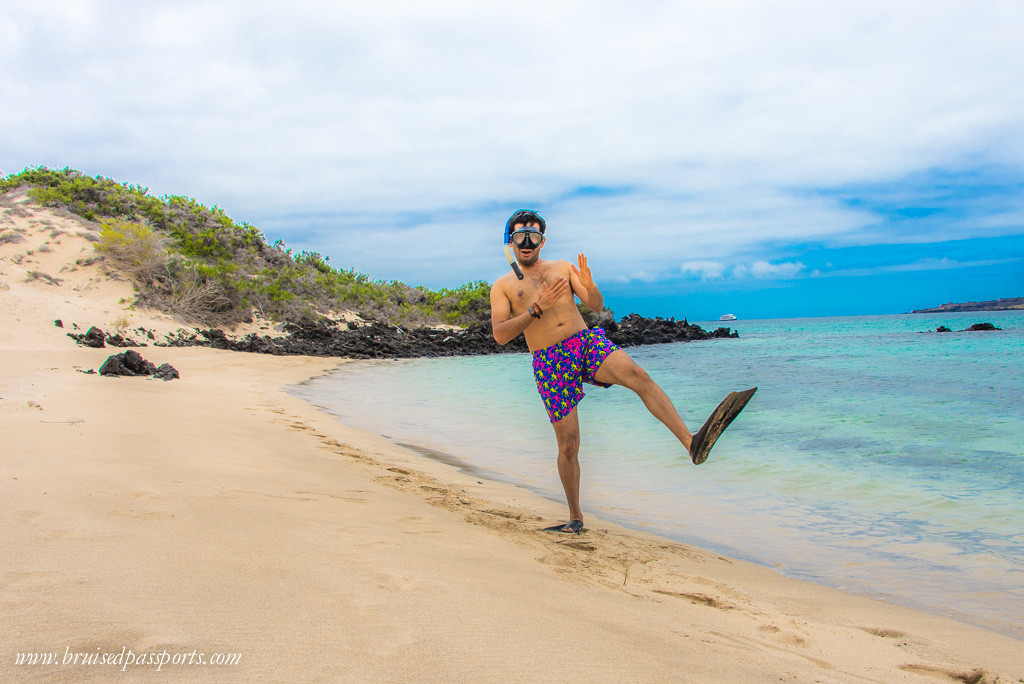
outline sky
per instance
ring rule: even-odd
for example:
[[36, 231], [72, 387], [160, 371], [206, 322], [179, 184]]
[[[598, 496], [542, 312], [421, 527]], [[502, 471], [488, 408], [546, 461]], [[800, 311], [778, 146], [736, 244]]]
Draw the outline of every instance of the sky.
[[683, 2], [276, 2], [211, 0], [165, 3], [36, 0], [4, 3], [0, 24], [0, 174], [32, 167], [70, 168], [150, 188], [152, 195], [187, 195], [258, 227], [270, 240], [326, 254], [333, 266], [434, 288], [495, 279], [507, 271], [501, 241], [505, 220], [517, 208], [536, 208], [549, 222], [543, 258], [574, 260], [583, 252], [613, 312], [709, 320], [725, 313], [750, 318], [899, 313], [949, 302], [1024, 296], [1024, 4], [1018, 0], [861, 2], [723, 0]]

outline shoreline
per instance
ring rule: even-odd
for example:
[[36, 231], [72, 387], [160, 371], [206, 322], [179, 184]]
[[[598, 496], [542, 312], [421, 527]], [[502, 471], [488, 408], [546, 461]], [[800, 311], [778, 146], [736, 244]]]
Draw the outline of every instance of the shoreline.
[[[919, 540], [918, 547], [898, 548], [904, 538], [871, 524], [885, 517], [888, 507], [860, 506], [869, 513], [862, 517], [843, 517], [853, 506], [829, 508], [812, 508], [799, 490], [785, 490], [803, 506], [794, 513], [782, 508], [771, 486], [749, 487], [755, 496], [745, 506], [736, 498], [721, 498], [721, 481], [739, 483], [736, 472], [748, 473], [746, 461], [759, 462], [758, 447], [741, 441], [732, 472], [726, 466], [720, 478], [707, 469], [694, 473], [671, 461], [671, 445], [643, 442], [628, 422], [622, 434], [636, 436], [638, 452], [654, 451], [658, 468], [666, 468], [655, 482], [630, 476], [635, 463], [647, 463], [638, 457], [619, 467], [617, 455], [625, 445], [614, 441], [615, 449], [600, 451], [596, 442], [588, 456], [592, 470], [586, 484], [591, 504], [585, 510], [587, 521], [594, 517], [759, 565], [785, 576], [949, 618], [1021, 640], [1019, 595], [1011, 574], [1000, 577], [1001, 584], [975, 573], [986, 558], [964, 562], [962, 574], [957, 566], [931, 567], [945, 559], [939, 535], [910, 538], [906, 545]], [[417, 370], [416, 362], [354, 362], [294, 393], [324, 408], [337, 420], [388, 436], [394, 443], [408, 442], [476, 465], [479, 475], [519, 486], [565, 509], [553, 462], [548, 463], [546, 433], [518, 438], [513, 428], [503, 428], [496, 410], [486, 409], [488, 392], [498, 395], [514, 416], [524, 415], [535, 395], [510, 391], [513, 362], [459, 365], [450, 361], [426, 362]], [[621, 410], [625, 400], [614, 409], [592, 409], [588, 421], [604, 424], [611, 410]], [[820, 454], [824, 458], [841, 458], [842, 444]], [[464, 386], [478, 389], [466, 399], [458, 388]], [[984, 567], [994, 576], [998, 556]], [[894, 552], [873, 550], [890, 543], [897, 547]], [[929, 491], [925, 482], [920, 490], [892, 487], [895, 491]], [[446, 382], [447, 377], [463, 378], [462, 384]], [[796, 516], [805, 513], [810, 522], [798, 522]], [[702, 510], [710, 507], [716, 512], [706, 518]], [[910, 506], [918, 499], [908, 499], [897, 505]], [[601, 432], [595, 442], [609, 437]], [[401, 408], [408, 400], [409, 414]], [[820, 487], [830, 484], [822, 477]]]
[[[98, 366], [109, 350], [7, 350], [4, 356], [4, 433], [15, 435], [2, 480], [5, 549], [11, 549], [0, 594], [0, 623], [10, 637], [0, 668], [5, 677], [110, 678], [110, 671], [17, 667], [12, 656], [21, 651], [219, 650], [244, 654], [236, 669], [202, 669], [205, 679], [545, 679], [555, 677], [664, 680], [797, 678], [827, 681], [922, 681], [922, 677], [1024, 678], [1024, 642], [957, 622], [780, 576], [765, 568], [594, 519], [584, 536], [566, 540], [536, 533], [539, 520], [561, 515], [562, 506], [513, 486], [472, 475], [397, 446], [383, 437], [343, 425], [316, 407], [287, 393], [287, 387], [335, 368], [339, 360], [251, 355], [205, 349], [161, 350], [153, 362], [169, 361], [183, 373], [180, 381], [87, 376], [74, 367]], [[155, 677], [195, 678], [196, 669], [168, 667]], [[553, 654], [552, 642], [573, 647]]]
[[[594, 520], [603, 525], [613, 525], [642, 534], [662, 539], [669, 542], [699, 549], [704, 552], [722, 555], [733, 561], [748, 563], [776, 573], [781, 577], [839, 591], [850, 595], [904, 608], [947, 619], [1024, 642], [1024, 637], [1013, 634], [1014, 627], [1004, 622], [986, 622], [984, 618], [966, 612], [932, 606], [905, 596], [863, 590], [845, 589], [823, 579], [818, 580], [801, 577], [798, 573], [784, 573], [770, 563], [759, 559], [741, 548], [701, 546], [701, 542], [677, 538], [653, 529], [644, 529], [650, 525], [625, 519], [615, 520], [614, 516], [604, 517], [601, 511], [585, 507], [584, 512], [589, 520]], [[452, 467], [470, 477], [486, 479], [511, 486], [524, 491], [530, 496], [537, 497], [564, 509], [564, 500], [560, 499], [557, 492], [549, 492], [475, 465], [438, 449], [396, 440], [374, 433], [398, 447], [412, 451], [424, 458]], [[553, 519], [543, 523], [557, 522]]]

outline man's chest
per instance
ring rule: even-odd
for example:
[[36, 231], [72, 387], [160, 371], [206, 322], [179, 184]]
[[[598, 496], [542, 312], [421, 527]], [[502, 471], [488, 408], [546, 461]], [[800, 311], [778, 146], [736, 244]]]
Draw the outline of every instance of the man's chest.
[[545, 284], [555, 281], [559, 275], [553, 268], [543, 272], [525, 274], [524, 279], [513, 283], [510, 289], [509, 298], [512, 304], [513, 311], [520, 312], [525, 310], [531, 305], [536, 302]]

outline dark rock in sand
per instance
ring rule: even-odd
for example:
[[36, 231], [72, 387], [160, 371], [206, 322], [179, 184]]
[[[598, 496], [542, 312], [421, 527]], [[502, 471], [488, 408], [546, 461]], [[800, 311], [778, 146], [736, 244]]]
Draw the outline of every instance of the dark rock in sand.
[[136, 342], [136, 341], [119, 333], [117, 334], [104, 333], [101, 329], [93, 326], [84, 334], [67, 333], [68, 336], [85, 346], [96, 348], [103, 348], [108, 345], [115, 347], [144, 347], [149, 345]]
[[94, 326], [89, 328], [85, 334], [67, 333], [68, 336], [77, 341], [81, 345], [93, 348], [103, 348], [106, 346], [104, 341], [105, 337], [103, 331]]
[[204, 331], [200, 330], [200, 334], [204, 336], [210, 343], [211, 347], [219, 349], [230, 349], [229, 341], [222, 329], [210, 329]]
[[63, 323], [61, 319], [55, 319], [54, 322], [55, 327], [63, 328]]
[[140, 343], [119, 333], [114, 335], [108, 333], [106, 336], [106, 343], [111, 346], [123, 348], [128, 347], [145, 347], [149, 345]]
[[156, 366], [150, 362], [143, 359], [139, 353], [133, 350], [124, 352], [110, 356], [99, 369], [100, 375], [127, 376], [154, 375], [157, 370]]
[[178, 371], [167, 363], [159, 365], [154, 374], [154, 377], [166, 381], [180, 378], [180, 375]]
[[173, 367], [166, 363], [162, 364], [158, 367], [146, 360], [137, 352], [132, 349], [121, 353], [110, 356], [99, 369], [99, 374], [107, 376], [151, 376], [164, 380], [180, 378], [179, 372]]

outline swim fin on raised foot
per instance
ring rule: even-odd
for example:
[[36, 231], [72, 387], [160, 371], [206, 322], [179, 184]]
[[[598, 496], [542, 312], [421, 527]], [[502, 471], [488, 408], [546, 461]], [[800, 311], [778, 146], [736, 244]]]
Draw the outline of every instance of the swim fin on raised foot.
[[757, 390], [756, 387], [740, 392], [732, 392], [722, 401], [700, 429], [693, 437], [689, 452], [690, 457], [694, 464], [699, 465], [706, 460], [712, 447], [723, 432], [743, 409]]

